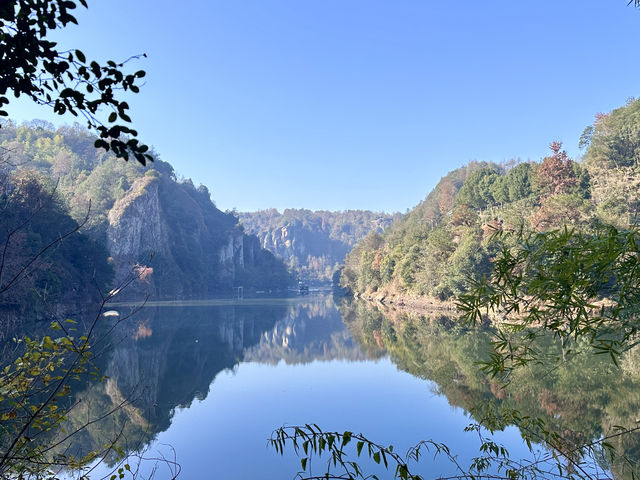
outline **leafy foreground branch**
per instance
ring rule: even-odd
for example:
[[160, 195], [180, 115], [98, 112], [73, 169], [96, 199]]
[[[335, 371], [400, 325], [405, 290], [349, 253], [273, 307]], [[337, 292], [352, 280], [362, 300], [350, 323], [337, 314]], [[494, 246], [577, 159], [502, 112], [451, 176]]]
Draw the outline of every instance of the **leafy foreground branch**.
[[592, 233], [579, 232], [568, 228], [543, 233], [517, 234], [498, 232], [496, 237], [503, 245], [495, 259], [491, 276], [475, 283], [472, 291], [460, 298], [457, 306], [463, 312], [462, 320], [475, 325], [488, 316], [497, 324], [497, 331], [490, 359], [483, 367], [488, 373], [506, 380], [513, 369], [531, 362], [543, 362], [538, 344], [541, 337], [552, 335], [562, 345], [561, 361], [573, 352], [578, 344], [586, 345], [596, 354], [606, 354], [615, 364], [620, 355], [638, 343], [640, 308], [640, 232], [636, 230], [620, 230], [607, 226]]
[[[504, 446], [495, 442], [491, 436], [495, 430], [476, 423], [466, 427], [464, 431], [475, 433], [480, 441], [479, 455], [471, 459], [468, 466], [464, 466], [448, 445], [430, 440], [425, 440], [410, 448], [405, 455], [399, 454], [392, 445], [387, 446], [374, 442], [363, 435], [350, 432], [323, 431], [318, 425], [286, 426], [275, 430], [268, 441], [269, 445], [283, 456], [286, 449], [292, 449], [300, 457], [301, 469], [294, 477], [301, 480], [331, 479], [335, 480], [380, 479], [377, 474], [369, 473], [362, 464], [372, 462], [384, 468], [384, 472], [393, 472], [393, 479], [410, 480], [424, 480], [424, 476], [411, 471], [425, 454], [433, 454], [432, 460], [440, 472], [447, 463], [451, 468], [449, 474], [435, 474], [429, 478], [440, 480], [452, 480], [456, 479], [481, 480], [555, 479], [598, 480], [613, 478], [600, 464], [609, 465], [616, 460], [615, 448], [608, 442], [617, 437], [636, 431], [640, 428], [620, 429], [615, 433], [587, 445], [569, 447], [560, 436], [542, 429], [546, 451], [535, 447], [529, 439], [525, 439], [532, 457], [528, 459], [512, 459]], [[511, 415], [490, 420], [504, 429], [504, 422], [518, 420], [522, 426], [536, 424], [540, 427], [540, 419], [520, 418], [515, 410]], [[313, 473], [312, 462], [315, 458], [321, 464], [320, 473]]]
[[[411, 473], [408, 465], [410, 461], [418, 461], [424, 451], [434, 450], [436, 455], [442, 453], [455, 463], [455, 458], [451, 456], [447, 446], [430, 441], [424, 441], [409, 450], [405, 457], [395, 452], [392, 445], [386, 447], [369, 440], [361, 434], [354, 434], [348, 431], [342, 433], [336, 432], [324, 432], [315, 424], [311, 425], [307, 424], [303, 426], [282, 427], [274, 431], [268, 443], [279, 453], [284, 455], [285, 447], [292, 447], [297, 455], [301, 456], [301, 463], [302, 471], [297, 474], [296, 478], [313, 479], [350, 479], [379, 478], [375, 475], [367, 475], [357, 461], [349, 460], [349, 451], [353, 452], [353, 443], [348, 450], [348, 446], [353, 440], [357, 457], [363, 455], [371, 459], [377, 464], [382, 464], [387, 470], [391, 467], [395, 471], [394, 478], [418, 480], [423, 477]], [[325, 474], [315, 475], [311, 474], [311, 461], [315, 455], [319, 457], [324, 454], [328, 457]]]
[[0, 479], [53, 479], [73, 471], [82, 478], [86, 478], [107, 458], [112, 466], [105, 478], [135, 478], [141, 475], [141, 463], [158, 462], [166, 465], [171, 478], [176, 478], [181, 470], [175, 459], [166, 458], [150, 459], [140, 452], [140, 444], [127, 452], [120, 445], [127, 441], [121, 428], [103, 446], [78, 456], [72, 446], [72, 440], [84, 430], [128, 407], [134, 399], [126, 398], [112, 408], [95, 416], [89, 416], [78, 426], [67, 422], [69, 415], [83, 401], [75, 395], [75, 389], [87, 376], [97, 382], [106, 380], [94, 362], [103, 351], [111, 333], [117, 325], [131, 317], [137, 310], [126, 316], [117, 318], [115, 324], [103, 325], [105, 307], [119, 291], [144, 275], [146, 267], [136, 266], [131, 276], [117, 288], [105, 295], [85, 330], [75, 320], [55, 321], [51, 324], [52, 333], [41, 338], [24, 337], [16, 340], [20, 354], [12, 361], [6, 362], [0, 371]]
[[68, 112], [75, 116], [82, 115], [87, 122], [88, 128], [97, 132], [100, 137], [94, 145], [111, 151], [117, 156], [128, 160], [130, 156], [142, 164], [153, 160], [147, 145], [141, 143], [136, 139], [137, 131], [130, 127], [129, 106], [124, 99], [125, 94], [138, 93], [145, 73], [142, 69], [130, 74], [125, 68], [130, 61], [147, 55], [138, 55], [121, 62], [110, 60], [103, 64], [88, 59], [80, 49], [61, 49], [50, 39], [52, 31], [63, 29], [78, 22], [72, 13], [79, 4], [88, 9], [87, 0], [3, 0], [0, 4], [0, 116], [8, 116], [9, 93], [17, 98], [25, 96], [37, 104], [49, 107], [59, 116]]

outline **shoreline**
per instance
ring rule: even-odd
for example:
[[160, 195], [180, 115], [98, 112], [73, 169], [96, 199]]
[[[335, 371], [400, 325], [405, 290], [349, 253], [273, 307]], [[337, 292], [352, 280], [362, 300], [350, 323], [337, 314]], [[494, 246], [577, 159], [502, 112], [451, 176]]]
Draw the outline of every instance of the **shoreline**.
[[443, 301], [434, 297], [430, 297], [414, 295], [404, 295], [379, 293], [377, 294], [354, 294], [354, 298], [360, 299], [383, 306], [387, 308], [397, 308], [417, 312], [438, 312], [459, 313], [453, 301]]

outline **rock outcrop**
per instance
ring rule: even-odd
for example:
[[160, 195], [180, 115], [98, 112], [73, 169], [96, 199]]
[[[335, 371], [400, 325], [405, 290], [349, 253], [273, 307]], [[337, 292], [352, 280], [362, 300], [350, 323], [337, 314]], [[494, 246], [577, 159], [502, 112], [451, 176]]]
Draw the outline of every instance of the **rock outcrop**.
[[162, 214], [158, 193], [159, 181], [158, 177], [145, 176], [135, 181], [126, 196], [116, 202], [108, 214], [107, 241], [107, 246], [112, 256], [120, 261], [125, 260], [136, 261], [141, 253], [146, 251], [169, 254], [168, 228]]
[[343, 261], [346, 255], [357, 242], [371, 231], [380, 232], [391, 223], [395, 216], [382, 213], [355, 210], [338, 212], [287, 209], [282, 214], [273, 209], [255, 212], [239, 214], [240, 220], [249, 233], [255, 234], [260, 241], [260, 246], [285, 261], [288, 266], [301, 280], [311, 283], [330, 283], [334, 272]]
[[278, 289], [286, 287], [288, 276], [284, 265], [267, 252], [261, 249], [257, 238], [244, 233], [233, 214], [221, 212], [212, 204], [207, 189], [194, 187], [190, 181], [178, 182], [160, 175], [149, 174], [136, 180], [125, 195], [113, 205], [108, 214], [107, 244], [116, 267], [116, 277], [119, 282], [126, 281], [138, 264], [153, 268], [153, 273], [143, 283], [127, 289], [129, 294], [139, 295], [141, 287], [156, 298], [204, 297], [232, 293], [234, 287]]

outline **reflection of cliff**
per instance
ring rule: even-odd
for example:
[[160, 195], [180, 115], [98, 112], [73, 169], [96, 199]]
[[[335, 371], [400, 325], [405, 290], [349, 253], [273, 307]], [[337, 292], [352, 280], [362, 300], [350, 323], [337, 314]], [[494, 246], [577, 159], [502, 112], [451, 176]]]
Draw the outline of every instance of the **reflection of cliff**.
[[75, 439], [83, 451], [97, 448], [109, 441], [118, 432], [123, 428], [122, 444], [132, 448], [145, 444], [156, 434], [169, 428], [175, 407], [188, 407], [194, 398], [203, 399], [208, 395], [210, 386], [217, 374], [223, 370], [233, 368], [242, 360], [245, 350], [258, 342], [264, 332], [272, 329], [275, 323], [286, 315], [286, 307], [282, 306], [231, 306], [175, 308], [146, 308], [133, 317], [123, 330], [113, 334], [113, 349], [107, 356], [103, 370], [108, 380], [98, 385], [94, 385], [83, 394], [80, 407], [73, 410], [68, 421], [77, 428], [88, 418], [96, 417], [130, 399], [131, 403], [119, 409], [104, 421], [91, 425]]
[[[446, 396], [450, 404], [471, 411], [490, 401], [496, 405], [498, 413], [516, 409], [524, 416], [543, 419], [545, 429], [560, 435], [568, 449], [590, 442], [615, 431], [614, 425], [634, 427], [640, 415], [640, 351], [634, 351], [623, 358], [621, 370], [607, 358], [577, 351], [563, 363], [559, 362], [549, 369], [549, 365], [531, 364], [515, 371], [508, 386], [504, 387], [481, 372], [478, 363], [486, 359], [490, 350], [491, 332], [484, 330], [467, 330], [442, 316], [429, 318], [416, 314], [399, 313], [385, 314], [363, 302], [345, 303], [341, 307], [345, 322], [355, 338], [368, 350], [386, 350], [399, 368], [419, 377], [435, 382], [437, 391]], [[615, 438], [612, 442], [620, 455], [625, 454], [634, 462], [640, 461], [640, 435], [634, 433]], [[561, 358], [558, 346], [549, 339], [539, 352], [540, 358]], [[618, 477], [626, 477], [631, 472], [619, 462], [612, 467]], [[530, 428], [522, 434], [536, 443], [540, 432]]]
[[123, 329], [112, 334], [112, 348], [104, 358], [102, 369], [108, 380], [82, 393], [83, 400], [70, 416], [69, 423], [77, 428], [88, 418], [96, 417], [129, 399], [133, 401], [102, 422], [91, 425], [77, 437], [82, 448], [77, 453], [101, 447], [122, 429], [122, 443], [130, 449], [145, 445], [158, 433], [169, 428], [175, 407], [188, 407], [194, 398], [203, 399], [208, 395], [213, 381], [219, 372], [236, 367], [239, 363], [250, 361], [276, 364], [282, 359], [289, 363], [305, 363], [313, 361], [338, 359], [363, 360], [367, 358], [344, 325], [330, 297], [310, 298], [304, 300], [272, 305], [235, 305], [204, 307], [145, 308], [134, 316]]
[[139, 323], [135, 335], [117, 346], [106, 370], [107, 375], [116, 379], [121, 391], [125, 392], [142, 391], [141, 405], [155, 407], [148, 413], [151, 419], [167, 426], [171, 410], [177, 406], [188, 406], [194, 398], [203, 399], [208, 393], [210, 384], [217, 373], [226, 368], [233, 368], [242, 357], [243, 350], [259, 340], [261, 332], [272, 326], [275, 321], [283, 315], [283, 308], [272, 308], [265, 311], [250, 307], [193, 308], [183, 309], [161, 309], [151, 314], [147, 320]]
[[313, 303], [292, 305], [284, 318], [276, 323], [273, 329], [263, 333], [258, 343], [247, 350], [244, 357], [245, 361], [250, 361], [275, 364], [282, 360], [289, 364], [306, 363], [316, 360], [325, 361], [339, 359], [344, 359], [352, 361], [360, 361], [369, 358], [352, 337], [342, 321], [342, 317], [333, 304], [333, 300], [327, 296], [326, 300]]

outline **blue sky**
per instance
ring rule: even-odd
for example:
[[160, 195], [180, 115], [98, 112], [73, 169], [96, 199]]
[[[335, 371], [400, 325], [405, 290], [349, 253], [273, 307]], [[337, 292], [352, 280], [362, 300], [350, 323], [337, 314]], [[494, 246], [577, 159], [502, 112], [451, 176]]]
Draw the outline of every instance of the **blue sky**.
[[[402, 212], [420, 202], [444, 174], [472, 160], [503, 161], [516, 157], [537, 160], [546, 155], [550, 141], [562, 140], [571, 156], [578, 157], [578, 137], [598, 112], [607, 112], [640, 94], [640, 65], [637, 43], [640, 32], [640, 11], [626, 5], [626, 0], [453, 1], [447, 0], [226, 0], [89, 0], [89, 10], [78, 11], [79, 24], [56, 37], [62, 47], [81, 48], [89, 58], [121, 60], [142, 51], [149, 56], [131, 67], [147, 71], [147, 85], [130, 101], [134, 123], [143, 141], [153, 146], [182, 175], [207, 186], [220, 209], [249, 210], [294, 207], [336, 210], [356, 208]], [[59, 123], [72, 123], [73, 117], [62, 119], [23, 101], [13, 103], [9, 112], [16, 121], [41, 118]]]

